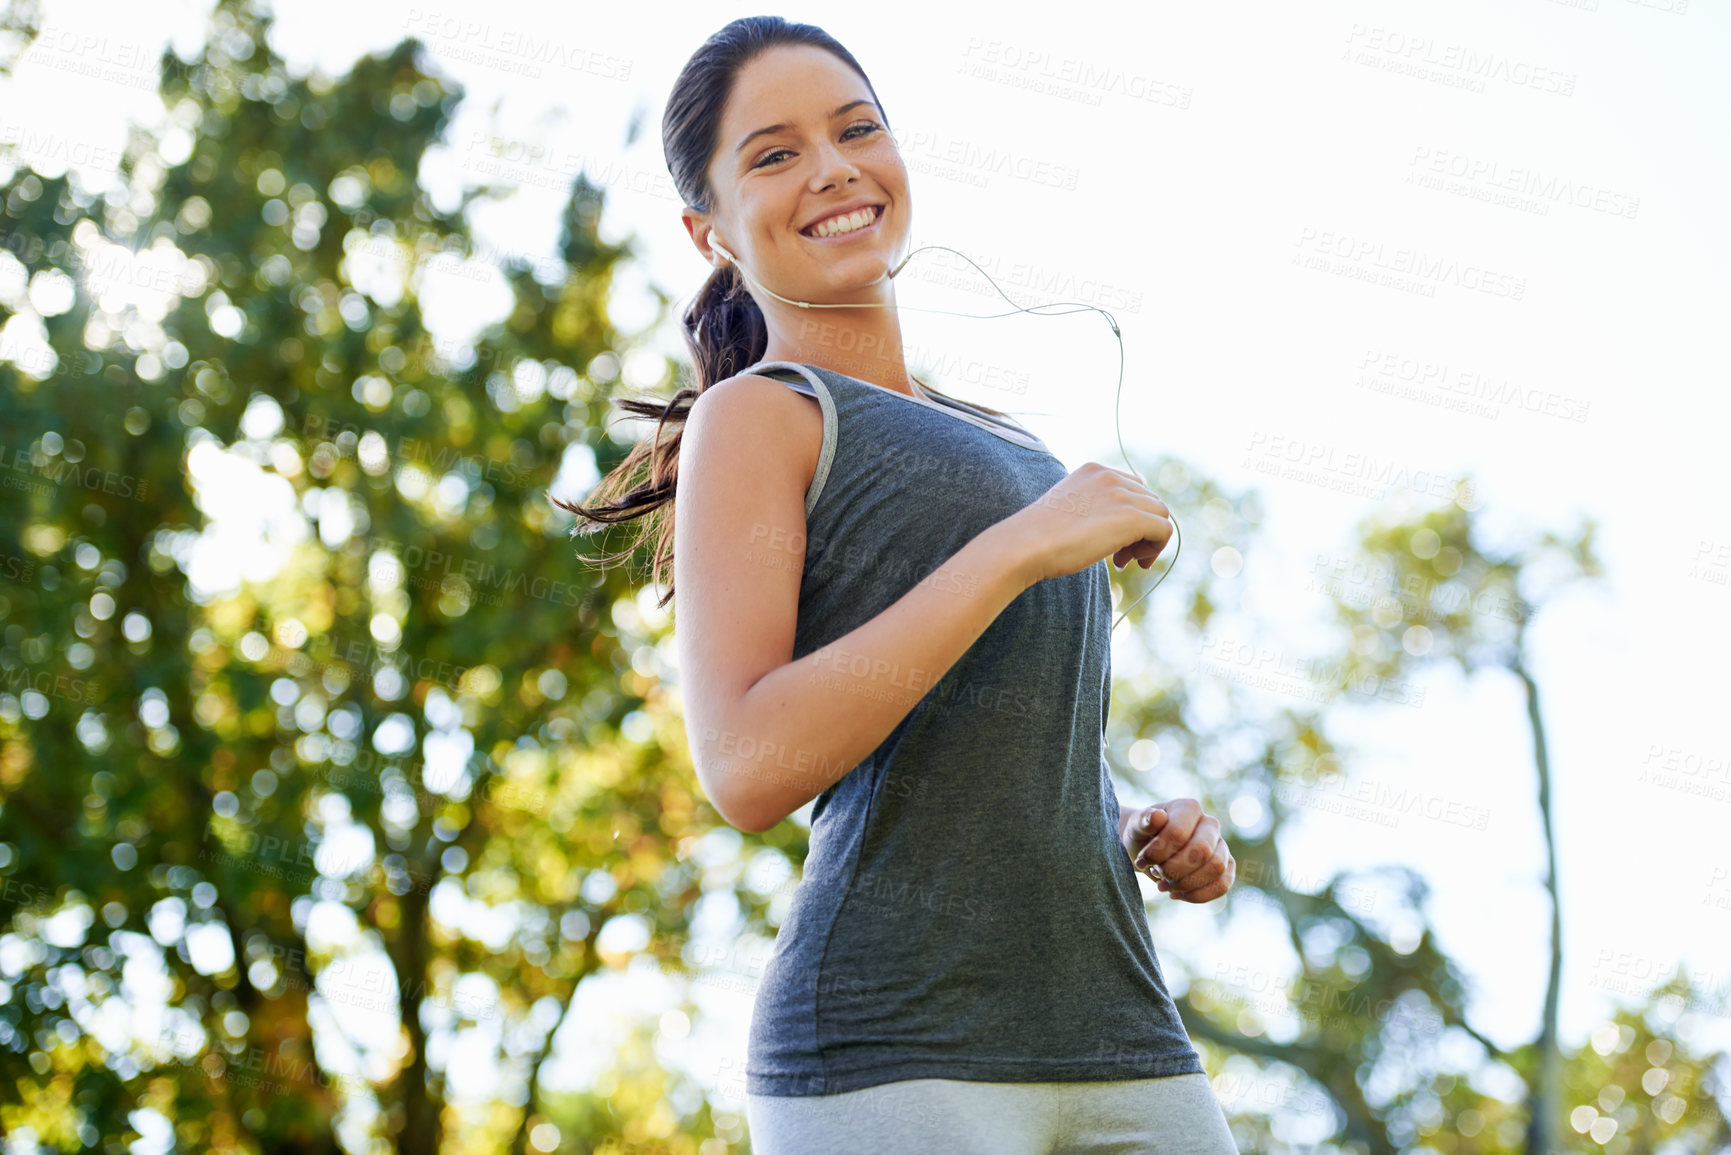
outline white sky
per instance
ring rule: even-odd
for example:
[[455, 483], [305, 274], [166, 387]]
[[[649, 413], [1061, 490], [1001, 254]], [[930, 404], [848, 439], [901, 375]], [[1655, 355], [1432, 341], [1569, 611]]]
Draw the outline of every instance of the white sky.
[[[838, 18], [801, 11], [847, 44], [870, 74], [908, 158], [917, 210], [914, 240], [964, 250], [1021, 302], [1081, 298], [1112, 309], [1124, 331], [1123, 439], [1142, 453], [1177, 452], [1228, 486], [1260, 488], [1268, 508], [1263, 543], [1245, 557], [1245, 638], [1291, 653], [1328, 603], [1308, 585], [1317, 557], [1337, 555], [1378, 498], [1329, 488], [1349, 470], [1296, 479], [1256, 471], [1289, 450], [1338, 466], [1354, 455], [1449, 478], [1473, 475], [1490, 524], [1507, 533], [1571, 529], [1582, 514], [1599, 518], [1607, 581], [1549, 605], [1532, 628], [1532, 663], [1549, 729], [1566, 943], [1563, 1035], [1578, 1043], [1603, 1019], [1609, 983], [1640, 984], [1682, 959], [1714, 993], [1699, 1014], [1702, 1044], [1729, 1045], [1731, 741], [1724, 719], [1731, 535], [1722, 453], [1728, 415], [1723, 337], [1731, 292], [1726, 70], [1731, 34], [1724, 6], [1673, 0], [1282, 5], [1134, 9], [1053, 30], [1051, 5], [995, 5], [987, 26], [943, 6], [877, 6]], [[495, 0], [417, 8], [301, 0], [281, 13], [274, 45], [298, 73], [316, 64], [331, 74], [415, 31], [468, 93], [449, 139], [421, 175], [447, 204], [464, 182], [520, 179], [515, 199], [477, 214], [481, 238], [501, 251], [550, 256], [561, 202], [579, 165], [610, 188], [604, 232], [635, 236], [645, 258], [620, 279], [612, 310], [626, 330], [647, 318], [647, 282], [687, 299], [707, 272], [679, 225], [658, 129], [668, 86], [687, 56], [731, 15], [694, 3], [561, 7]], [[1474, 1024], [1511, 1047], [1535, 1032], [1546, 963], [1543, 857], [1523, 696], [1512, 675], [1428, 679], [1423, 707], [1329, 716], [1363, 778], [1417, 786], [1491, 815], [1483, 832], [1407, 815], [1396, 828], [1319, 813], [1290, 831], [1283, 851], [1295, 879], [1384, 862], [1408, 862], [1430, 881], [1441, 942], [1474, 976]], [[153, 61], [165, 34], [187, 52], [201, 40], [198, 6], [49, 3], [49, 23], [97, 38], [89, 47], [47, 53], [0, 100], [0, 139], [23, 145], [40, 169], [119, 150], [125, 117], [161, 114], [133, 60]], [[1111, 428], [1118, 348], [1092, 314], [981, 322], [904, 312], [909, 347], [1028, 376], [1020, 396], [938, 375], [955, 394], [1019, 413], [1071, 468], [1091, 458], [1122, 466]], [[1172, 906], [1154, 924], [1168, 977], [1270, 966], [1266, 926], [1220, 941], [1211, 910]], [[736, 1082], [750, 994], [719, 994], [717, 1012], [692, 1028], [664, 1018], [663, 1043], [707, 1079]], [[960, 259], [941, 251], [917, 255], [902, 276], [901, 303], [992, 314], [1008, 308]], [[1479, 413], [1442, 408], [1443, 389], [1414, 398], [1354, 384], [1385, 361], [1520, 390], [1535, 410], [1481, 399]], [[430, 302], [439, 335], [459, 338], [492, 318], [499, 294]], [[1376, 283], [1409, 252], [1460, 270], [1421, 292]], [[591, 67], [521, 73], [523, 35], [543, 36]], [[1056, 95], [1028, 82], [1081, 73], [1126, 81], [1151, 100], [1087, 79]], [[1181, 768], [1146, 775], [1149, 798], [1190, 792]], [[1648, 758], [1679, 768], [1676, 786], [1640, 780]], [[980, 161], [994, 150], [1027, 162], [1031, 180]], [[1472, 81], [1462, 61], [1495, 59], [1497, 78]], [[583, 996], [575, 1037], [600, 1038]], [[72, 70], [93, 59], [110, 66], [99, 78]], [[1584, 203], [1544, 194], [1563, 181]], [[938, 277], [981, 287], [942, 293]], [[1115, 665], [1133, 665], [1119, 630]], [[684, 354], [672, 323], [662, 347]]]

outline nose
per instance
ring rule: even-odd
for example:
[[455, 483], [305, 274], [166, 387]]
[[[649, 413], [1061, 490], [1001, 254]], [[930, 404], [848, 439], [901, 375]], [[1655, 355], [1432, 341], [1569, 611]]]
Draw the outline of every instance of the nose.
[[858, 167], [832, 142], [826, 140], [819, 145], [816, 152], [817, 162], [817, 191], [822, 191], [842, 182], [857, 179], [859, 175]]

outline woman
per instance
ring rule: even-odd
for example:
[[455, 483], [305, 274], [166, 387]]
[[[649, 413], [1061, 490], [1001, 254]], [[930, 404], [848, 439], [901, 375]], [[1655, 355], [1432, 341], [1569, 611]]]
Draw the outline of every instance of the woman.
[[[756, 998], [746, 1067], [748, 1123], [756, 1152], [1235, 1152], [1229, 1129], [1162, 980], [1134, 871], [1145, 864], [1169, 894], [1201, 903], [1226, 893], [1236, 869], [1217, 822], [1189, 798], [1144, 809], [1118, 806], [1102, 744], [1109, 694], [1110, 591], [1104, 558], [1149, 566], [1173, 533], [1166, 506], [1128, 473], [1090, 462], [1071, 472], [1007, 414], [946, 397], [907, 375], [889, 272], [908, 235], [912, 208], [906, 170], [870, 83], [850, 53], [818, 28], [760, 16], [731, 23], [702, 46], [679, 75], [664, 118], [664, 148], [694, 245], [716, 268], [684, 319], [699, 383], [664, 405], [621, 403], [659, 426], [595, 492], [608, 504], [569, 507], [596, 524], [659, 514], [658, 582], [672, 547], [685, 712], [697, 774], [713, 806], [733, 826], [760, 833], [814, 798], [809, 857]], [[858, 308], [805, 310], [780, 298]]]

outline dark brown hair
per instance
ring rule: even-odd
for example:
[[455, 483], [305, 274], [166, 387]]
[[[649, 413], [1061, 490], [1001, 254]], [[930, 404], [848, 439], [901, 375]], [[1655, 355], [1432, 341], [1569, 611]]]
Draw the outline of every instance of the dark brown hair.
[[[692, 356], [696, 386], [681, 388], [668, 400], [615, 398], [614, 403], [628, 414], [658, 422], [653, 435], [639, 442], [590, 495], [590, 506], [553, 497], [553, 503], [578, 515], [572, 535], [595, 533], [610, 524], [647, 519], [639, 540], [618, 553], [586, 559], [604, 566], [628, 559], [641, 540], [654, 537], [653, 582], [668, 577], [658, 607], [673, 599], [674, 496], [682, 428], [697, 397], [708, 387], [728, 379], [762, 359], [769, 339], [765, 320], [733, 262], [714, 269], [682, 316], [682, 333]], [[882, 113], [882, 106], [866, 74], [849, 51], [821, 28], [771, 15], [736, 19], [711, 36], [687, 61], [674, 83], [662, 122], [664, 156], [674, 184], [687, 206], [703, 213], [713, 212], [714, 193], [707, 172], [718, 143], [720, 121], [740, 69], [768, 48], [783, 44], [816, 46], [832, 53], [861, 77]], [[676, 427], [664, 438], [663, 429], [670, 424]]]

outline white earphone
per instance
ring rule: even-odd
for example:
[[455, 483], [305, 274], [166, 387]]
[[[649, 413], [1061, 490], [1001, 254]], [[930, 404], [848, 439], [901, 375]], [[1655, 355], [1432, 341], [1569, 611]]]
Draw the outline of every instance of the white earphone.
[[[1121, 422], [1117, 410], [1123, 382], [1123, 343], [1120, 329], [1114, 317], [1105, 309], [1079, 302], [1060, 302], [1028, 308], [1018, 305], [970, 258], [956, 250], [940, 245], [924, 245], [909, 252], [886, 276], [894, 278], [914, 254], [927, 248], [944, 249], [960, 256], [981, 273], [1017, 312], [1041, 315], [1055, 304], [1070, 304], [1101, 313], [1120, 344], [1120, 368], [1114, 409], [1120, 450], [1131, 473], [1146, 485], [1145, 481], [1130, 461], [1122, 443]], [[726, 261], [733, 264], [745, 278], [768, 295], [785, 303], [803, 308], [847, 308], [880, 307], [905, 309], [981, 319], [1008, 316], [1013, 314], [984, 315], [955, 313], [951, 311], [876, 302], [853, 304], [816, 304], [788, 299], [770, 290], [749, 273], [734, 255], [712, 236], [710, 246]], [[1126, 618], [1131, 608], [1150, 595], [1167, 577], [1175, 564], [1182, 542], [1182, 536], [1175, 517], [1169, 517], [1174, 527], [1174, 536], [1178, 546], [1166, 568], [1152, 586], [1122, 611], [1112, 625], [1113, 631]]]
[[[747, 271], [744, 266], [723, 244], [712, 238], [709, 246], [727, 262], [734, 264], [742, 276], [764, 292], [782, 302], [802, 308], [825, 308], [898, 307], [876, 302], [860, 304], [833, 304], [813, 303], [789, 299], [778, 294], [764, 285]], [[887, 277], [894, 278], [914, 253], [910, 252], [903, 260], [887, 273]], [[966, 316], [974, 316], [967, 314], [956, 314]]]

